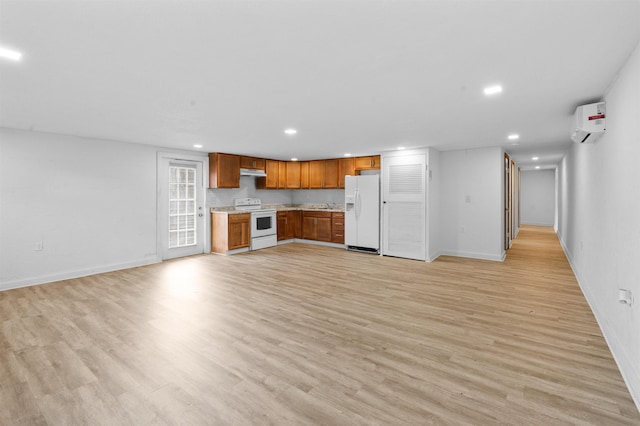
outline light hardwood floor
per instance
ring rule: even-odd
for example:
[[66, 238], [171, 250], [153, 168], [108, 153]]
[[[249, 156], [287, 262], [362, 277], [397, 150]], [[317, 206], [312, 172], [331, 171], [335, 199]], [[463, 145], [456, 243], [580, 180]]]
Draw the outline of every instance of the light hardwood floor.
[[206, 255], [0, 293], [0, 425], [233, 424], [321, 424], [325, 425], [394, 424], [640, 424], [640, 417], [551, 228], [523, 227], [505, 263], [443, 257], [432, 263], [347, 252], [332, 248], [294, 244], [228, 257]]

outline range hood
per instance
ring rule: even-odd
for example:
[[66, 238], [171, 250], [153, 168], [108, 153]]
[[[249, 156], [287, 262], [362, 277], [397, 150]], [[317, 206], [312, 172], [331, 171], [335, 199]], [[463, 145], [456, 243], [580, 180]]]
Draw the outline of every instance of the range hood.
[[241, 168], [240, 171], [240, 175], [243, 176], [265, 177], [266, 177], [266, 175], [265, 171], [257, 169], [253, 169]]

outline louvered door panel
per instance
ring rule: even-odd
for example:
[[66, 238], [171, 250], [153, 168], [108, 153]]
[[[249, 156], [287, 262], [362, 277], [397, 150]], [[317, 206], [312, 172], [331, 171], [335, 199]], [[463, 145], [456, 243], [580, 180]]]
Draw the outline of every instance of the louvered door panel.
[[425, 221], [426, 204], [425, 191], [426, 159], [424, 153], [399, 157], [389, 157], [384, 159], [383, 170], [383, 225], [384, 231], [383, 254], [393, 256], [422, 260], [426, 260], [426, 242]]

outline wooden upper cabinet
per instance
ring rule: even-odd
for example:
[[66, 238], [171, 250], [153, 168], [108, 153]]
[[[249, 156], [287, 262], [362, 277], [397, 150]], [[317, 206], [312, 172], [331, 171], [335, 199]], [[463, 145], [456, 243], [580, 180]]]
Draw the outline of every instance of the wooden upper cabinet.
[[309, 162], [309, 189], [325, 189], [338, 188], [339, 182], [338, 174], [339, 164], [339, 159], [331, 159], [329, 160], [315, 160]]
[[250, 169], [265, 170], [266, 160], [262, 158], [251, 157], [245, 156], [240, 156], [240, 167], [243, 168]]
[[281, 189], [285, 189], [286, 187], [287, 177], [286, 170], [287, 172], [286, 166], [286, 162], [282, 161], [278, 161], [278, 188]]
[[339, 180], [338, 187], [343, 189], [345, 186], [345, 176], [347, 175], [351, 176], [355, 175], [355, 165], [354, 158], [344, 158], [339, 160]]
[[325, 162], [324, 160], [315, 160], [309, 162], [309, 189], [320, 189], [324, 188]]
[[337, 189], [339, 186], [339, 159], [330, 159], [328, 160], [324, 160], [325, 165], [324, 182], [324, 189]]
[[301, 188], [301, 163], [296, 161], [290, 161], [286, 163], [286, 189], [297, 189]]
[[266, 177], [261, 177], [256, 179], [256, 189], [279, 189], [279, 161], [273, 160], [265, 160], [265, 169]]
[[380, 156], [368, 156], [366, 157], [357, 157], [353, 160], [355, 160], [355, 170], [379, 170], [381, 166], [380, 163]]
[[300, 188], [303, 189], [309, 189], [309, 162], [307, 161], [303, 161], [305, 162], [300, 162]]
[[219, 153], [209, 153], [209, 168], [210, 172], [209, 187], [212, 188], [240, 188], [240, 156], [236, 155]]

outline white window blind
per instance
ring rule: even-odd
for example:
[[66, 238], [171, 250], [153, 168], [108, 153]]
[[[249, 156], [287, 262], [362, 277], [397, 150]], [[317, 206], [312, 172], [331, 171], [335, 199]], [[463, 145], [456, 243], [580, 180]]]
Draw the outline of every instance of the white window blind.
[[175, 248], [196, 245], [196, 175], [196, 169], [191, 167], [177, 166], [172, 165], [169, 169], [170, 173], [169, 184], [169, 248]]

